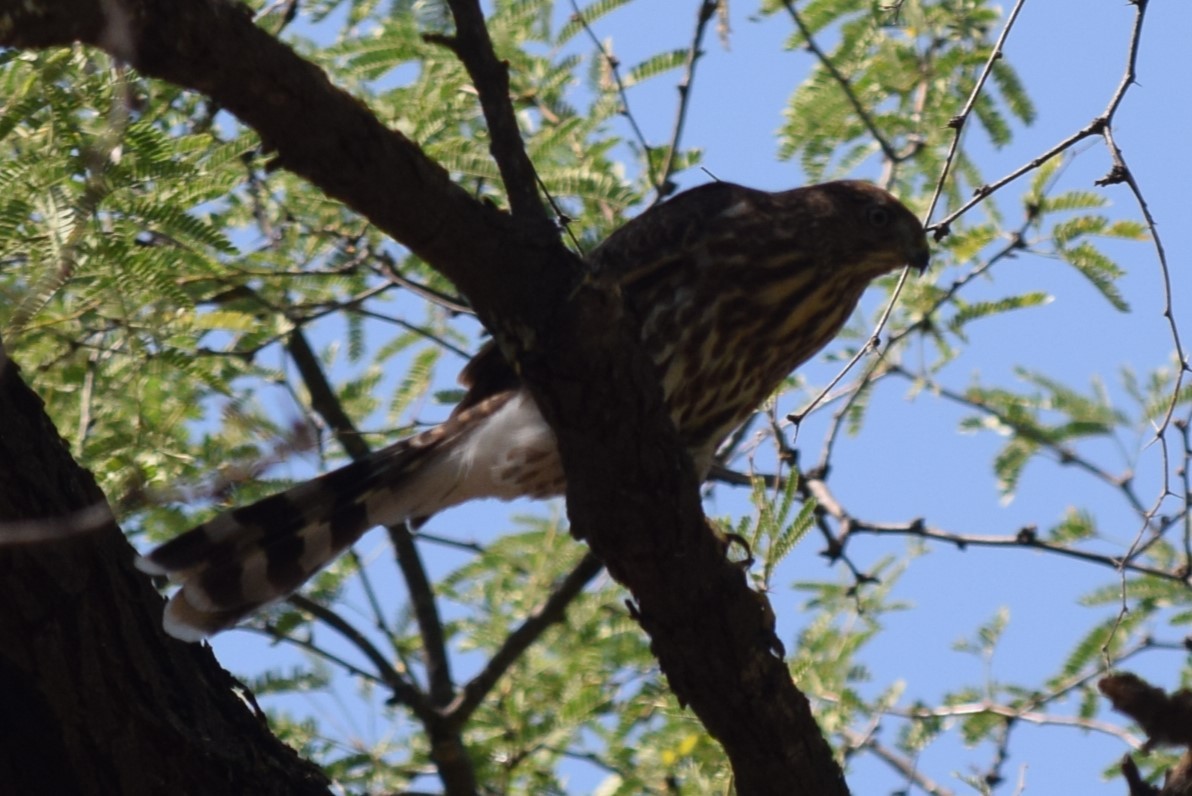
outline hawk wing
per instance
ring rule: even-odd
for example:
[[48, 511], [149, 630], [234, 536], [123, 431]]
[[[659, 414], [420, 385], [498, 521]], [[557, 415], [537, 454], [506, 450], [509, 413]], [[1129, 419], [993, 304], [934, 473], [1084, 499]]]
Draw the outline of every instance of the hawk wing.
[[[615, 231], [585, 258], [595, 279], [613, 279], [623, 288], [641, 293], [642, 284], [682, 259], [682, 254], [690, 249], [685, 243], [697, 237], [707, 237], [708, 228], [735, 215], [735, 209], [756, 211], [758, 203], [768, 194], [727, 182], [713, 182], [684, 192], [647, 210]], [[452, 414], [465, 410], [498, 393], [519, 388], [522, 381], [492, 340], [482, 346], [460, 373], [458, 382], [469, 390]]]
[[706, 239], [710, 228], [745, 211], [756, 211], [759, 201], [768, 194], [727, 182], [714, 182], [691, 189], [649, 209], [614, 232], [586, 257], [595, 278], [616, 280], [623, 288], [635, 289], [640, 282], [649, 281], [652, 275], [679, 261], [697, 239]]
[[467, 389], [466, 394], [451, 412], [451, 418], [493, 396], [502, 393], [515, 391], [521, 387], [521, 379], [505, 358], [493, 340], [488, 340], [477, 352], [461, 371], [457, 379], [459, 384]]

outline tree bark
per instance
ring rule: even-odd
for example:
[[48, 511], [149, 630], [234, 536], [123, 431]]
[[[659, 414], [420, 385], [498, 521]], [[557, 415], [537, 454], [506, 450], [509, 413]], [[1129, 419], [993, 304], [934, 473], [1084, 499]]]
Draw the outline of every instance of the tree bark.
[[0, 536], [33, 523], [62, 523], [64, 517], [96, 522], [93, 530], [47, 544], [0, 546], [0, 726], [0, 782], [5, 793], [66, 795], [159, 794], [328, 794], [326, 776], [271, 735], [263, 716], [246, 705], [242, 687], [218, 665], [208, 646], [178, 643], [160, 631], [161, 597], [131, 563], [135, 553], [108, 515], [105, 500], [90, 474], [77, 465], [36, 397], [0, 348]]
[[[558, 437], [568, 482], [567, 503], [573, 528], [632, 593], [637, 613], [676, 695], [693, 710], [729, 753], [739, 794], [846, 794], [844, 778], [781, 657], [775, 654], [771, 612], [764, 597], [751, 591], [740, 568], [725, 559], [723, 545], [705, 524], [693, 469], [664, 410], [653, 366], [639, 347], [637, 331], [624, 321], [618, 296], [583, 282], [581, 266], [540, 213], [505, 214], [472, 199], [411, 141], [381, 124], [360, 102], [332, 86], [324, 73], [257, 28], [238, 8], [220, 0], [57, 0], [10, 9], [0, 44], [24, 47], [86, 42], [127, 60], [143, 72], [207, 94], [256, 130], [282, 165], [347, 204], [447, 276], [468, 297], [527, 382]], [[457, 49], [488, 45], [474, 28], [479, 13], [474, 0], [451, 0], [452, 11], [469, 10], [458, 36], [445, 41]], [[494, 134], [494, 156], [507, 180], [520, 179], [512, 143]], [[463, 52], [478, 89], [503, 83], [477, 71], [502, 67], [498, 59]], [[508, 102], [481, 93], [490, 128]], [[511, 197], [526, 196], [526, 185], [507, 185]], [[121, 17], [104, 18], [108, 8], [119, 8]]]

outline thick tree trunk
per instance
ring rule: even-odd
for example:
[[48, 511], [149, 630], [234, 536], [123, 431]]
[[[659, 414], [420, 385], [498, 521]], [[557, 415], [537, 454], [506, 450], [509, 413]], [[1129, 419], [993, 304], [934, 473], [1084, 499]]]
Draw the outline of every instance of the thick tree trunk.
[[[145, 577], [132, 568], [133, 551], [114, 524], [101, 522], [95, 530], [50, 543], [0, 546], [0, 778], [0, 791], [24, 796], [102, 794], [327, 794], [324, 774], [276, 739], [238, 692], [237, 682], [217, 664], [208, 647], [175, 642], [160, 631], [160, 600]], [[106, 516], [106, 502], [91, 476], [76, 464], [32, 391], [0, 347], [0, 535], [17, 533], [35, 523], [62, 523]]]

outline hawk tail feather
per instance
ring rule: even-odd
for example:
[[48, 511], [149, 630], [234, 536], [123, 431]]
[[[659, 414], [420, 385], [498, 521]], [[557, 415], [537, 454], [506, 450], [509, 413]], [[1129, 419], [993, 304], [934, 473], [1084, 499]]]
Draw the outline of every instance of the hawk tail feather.
[[492, 439], [520, 433], [539, 449], [547, 441], [553, 451], [553, 437], [527, 395], [509, 392], [493, 396], [431, 429], [287, 491], [225, 513], [161, 545], [138, 560], [137, 567], [150, 574], [167, 576], [180, 586], [166, 608], [164, 624], [171, 636], [196, 641], [230, 626], [258, 608], [287, 596], [359, 539], [371, 527], [420, 520], [461, 501], [487, 496], [511, 498], [520, 492], [500, 475], [518, 464], [493, 448]]
[[296, 487], [243, 508], [228, 511], [164, 544], [137, 560], [137, 567], [150, 574], [164, 575], [182, 586], [166, 606], [165, 625], [170, 635], [195, 641], [233, 624], [257, 608], [287, 595], [333, 560], [374, 525], [403, 522], [409, 514], [402, 504], [419, 504], [419, 479], [402, 477], [402, 470], [415, 471], [440, 445], [414, 446], [414, 437]]

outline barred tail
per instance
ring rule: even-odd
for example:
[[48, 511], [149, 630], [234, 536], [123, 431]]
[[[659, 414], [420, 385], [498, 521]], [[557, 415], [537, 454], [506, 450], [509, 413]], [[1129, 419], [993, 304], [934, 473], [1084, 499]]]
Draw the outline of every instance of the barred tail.
[[562, 492], [563, 479], [553, 435], [528, 394], [520, 390], [505, 390], [457, 411], [443, 424], [285, 492], [222, 514], [157, 548], [136, 562], [141, 571], [167, 576], [181, 587], [167, 605], [163, 624], [168, 633], [183, 640], [196, 641], [231, 626], [257, 608], [286, 596], [353, 544], [369, 528], [427, 516], [466, 500], [482, 497], [512, 498], [524, 495], [542, 497]]
[[182, 586], [170, 600], [163, 619], [166, 632], [183, 640], [196, 641], [232, 625], [257, 608], [288, 595], [354, 543], [371, 527], [405, 521], [418, 506], [418, 494], [403, 495], [411, 485], [403, 475], [415, 472], [439, 445], [417, 446], [415, 437], [296, 487], [243, 508], [233, 509], [167, 542], [137, 561], [138, 568], [151, 574], [165, 575]]

